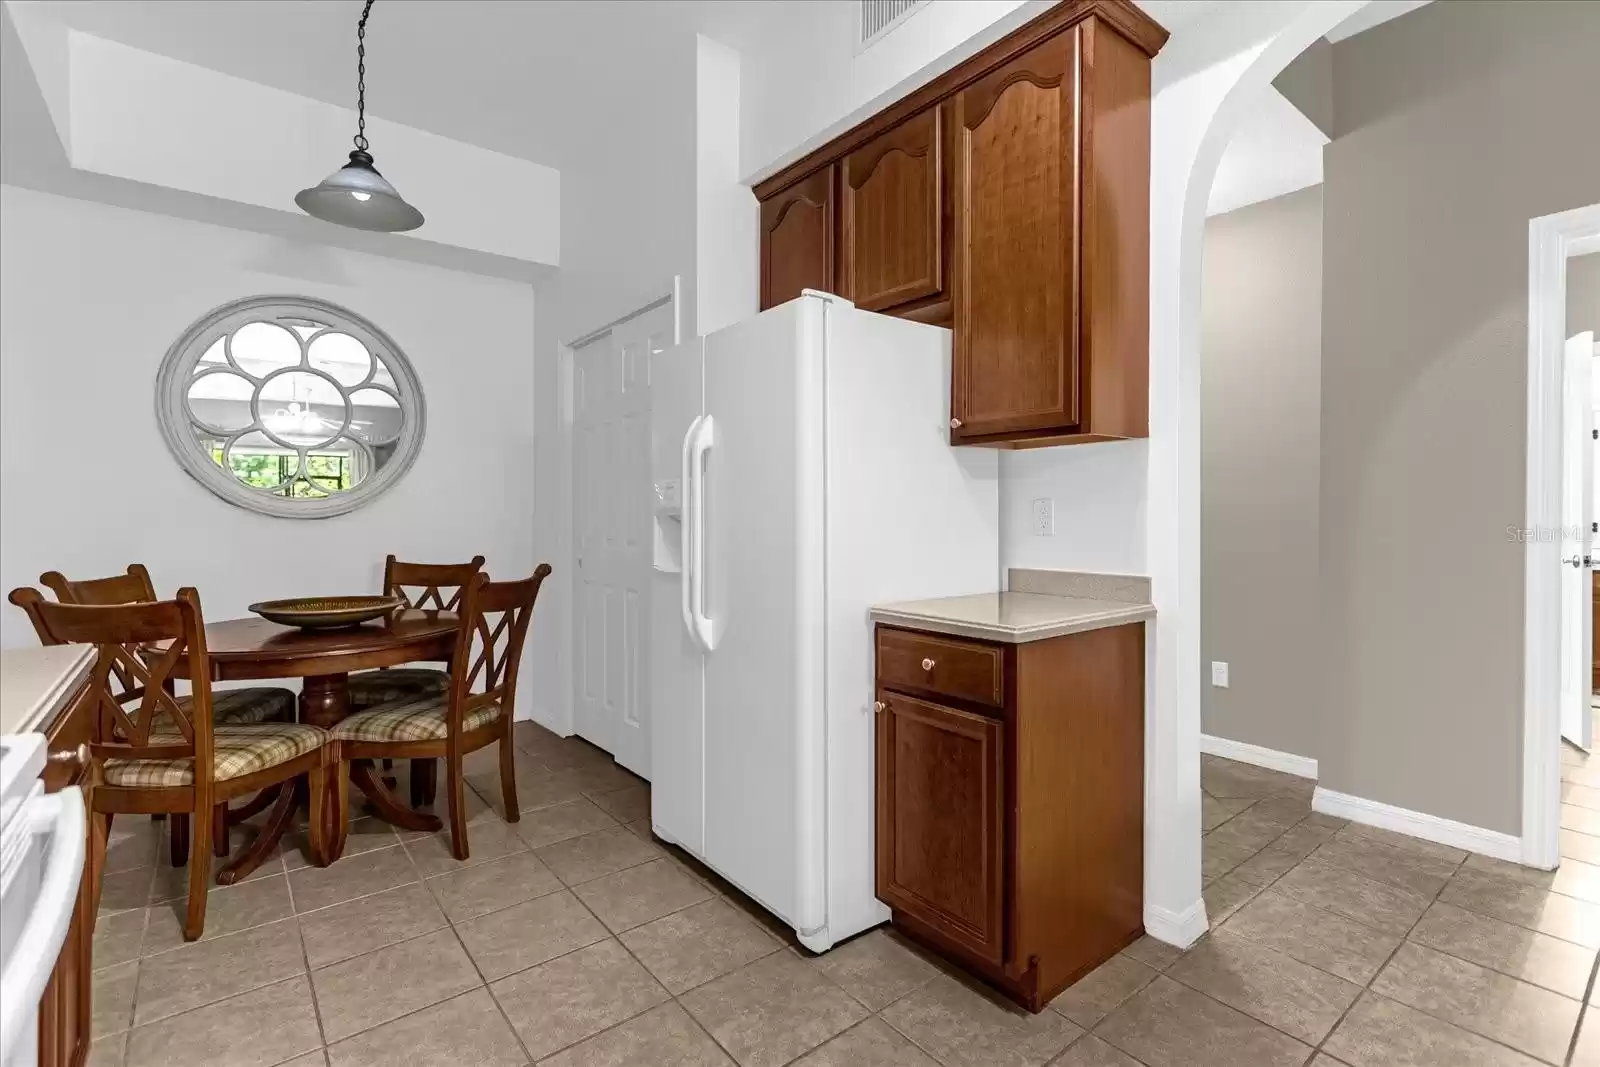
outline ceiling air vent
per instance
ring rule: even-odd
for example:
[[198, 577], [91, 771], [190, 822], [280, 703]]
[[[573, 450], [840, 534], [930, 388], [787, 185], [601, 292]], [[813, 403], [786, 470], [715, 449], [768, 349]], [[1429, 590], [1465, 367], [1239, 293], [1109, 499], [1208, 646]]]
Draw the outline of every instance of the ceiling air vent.
[[859, 15], [857, 40], [855, 50], [857, 54], [871, 46], [928, 4], [932, 0], [859, 0]]

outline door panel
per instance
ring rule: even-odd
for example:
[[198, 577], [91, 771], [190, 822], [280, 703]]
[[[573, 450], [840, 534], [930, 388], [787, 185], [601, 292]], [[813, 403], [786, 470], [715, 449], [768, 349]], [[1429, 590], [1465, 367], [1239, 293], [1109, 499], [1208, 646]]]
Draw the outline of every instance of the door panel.
[[836, 167], [832, 164], [799, 181], [761, 203], [761, 309], [770, 308], [799, 296], [807, 288], [828, 292], [835, 292], [834, 261], [834, 179]]
[[574, 390], [574, 539], [576, 561], [575, 684], [575, 728], [578, 734], [614, 755], [622, 765], [649, 778], [649, 629], [646, 625], [651, 582], [650, 357], [670, 346], [675, 315], [671, 301], [628, 320], [573, 352]]
[[825, 916], [822, 848], [824, 701], [822, 685], [823, 545], [821, 414], [823, 301], [805, 300], [786, 304], [707, 337], [705, 361], [706, 414], [715, 440], [705, 459], [705, 588], [714, 646], [705, 659], [705, 855], [709, 863], [754, 898], [801, 930], [819, 927]]
[[1051, 38], [960, 92], [954, 102], [955, 259], [952, 284], [956, 303], [952, 408], [957, 439], [992, 433], [1069, 428], [1079, 421], [1077, 309], [1079, 203], [1075, 119], [1077, 45], [1080, 27]]
[[885, 132], [844, 159], [841, 172], [842, 266], [841, 290], [860, 308], [877, 311], [940, 294], [944, 286], [941, 106], [936, 105]]
[[879, 697], [877, 747], [877, 894], [884, 902], [929, 926], [984, 959], [1001, 964], [1004, 954], [1003, 904], [1004, 724], [997, 720], [883, 691]]

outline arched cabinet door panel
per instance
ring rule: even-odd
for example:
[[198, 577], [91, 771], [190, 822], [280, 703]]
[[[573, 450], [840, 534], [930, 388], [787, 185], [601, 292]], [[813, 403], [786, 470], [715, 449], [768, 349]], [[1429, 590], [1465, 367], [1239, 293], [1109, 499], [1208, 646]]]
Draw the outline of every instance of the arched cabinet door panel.
[[836, 166], [830, 164], [760, 202], [761, 306], [764, 310], [798, 297], [805, 288], [835, 293], [834, 248], [835, 213], [834, 190]]
[[953, 436], [958, 439], [1021, 431], [1062, 431], [1078, 424], [1079, 184], [1076, 93], [1080, 26], [1048, 39], [964, 88], [953, 100], [955, 235], [953, 282], [956, 361], [952, 386]]
[[940, 296], [946, 288], [945, 255], [948, 212], [944, 174], [943, 105], [936, 105], [890, 128], [843, 158], [841, 174], [841, 292], [865, 310], [884, 310]]

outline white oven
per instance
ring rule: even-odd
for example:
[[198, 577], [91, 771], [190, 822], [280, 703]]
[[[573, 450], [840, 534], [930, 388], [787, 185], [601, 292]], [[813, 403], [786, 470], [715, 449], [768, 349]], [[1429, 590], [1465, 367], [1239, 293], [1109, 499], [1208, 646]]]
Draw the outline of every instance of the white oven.
[[80, 789], [73, 787], [45, 795], [41, 778], [47, 755], [44, 736], [35, 732], [0, 736], [0, 1067], [35, 1067], [38, 1056], [38, 1005], [61, 949], [76, 903], [85, 860], [85, 807]]

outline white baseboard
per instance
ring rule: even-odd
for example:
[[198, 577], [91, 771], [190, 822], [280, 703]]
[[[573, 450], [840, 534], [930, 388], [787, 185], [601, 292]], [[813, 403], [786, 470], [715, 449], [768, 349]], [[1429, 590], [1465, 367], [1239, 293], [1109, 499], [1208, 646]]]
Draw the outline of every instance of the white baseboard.
[[1314, 779], [1318, 778], [1318, 765], [1315, 759], [1202, 733], [1200, 743], [1201, 752], [1301, 777]]
[[1404, 834], [1424, 840], [1515, 863], [1523, 862], [1522, 840], [1519, 836], [1491, 830], [1367, 799], [1325, 789], [1319, 786], [1314, 792], [1312, 806], [1316, 812]]
[[1149, 904], [1145, 906], [1144, 919], [1145, 931], [1152, 938], [1185, 950], [1207, 932], [1209, 927], [1204, 900], [1200, 898], [1181, 912], [1174, 912], [1166, 908]]

